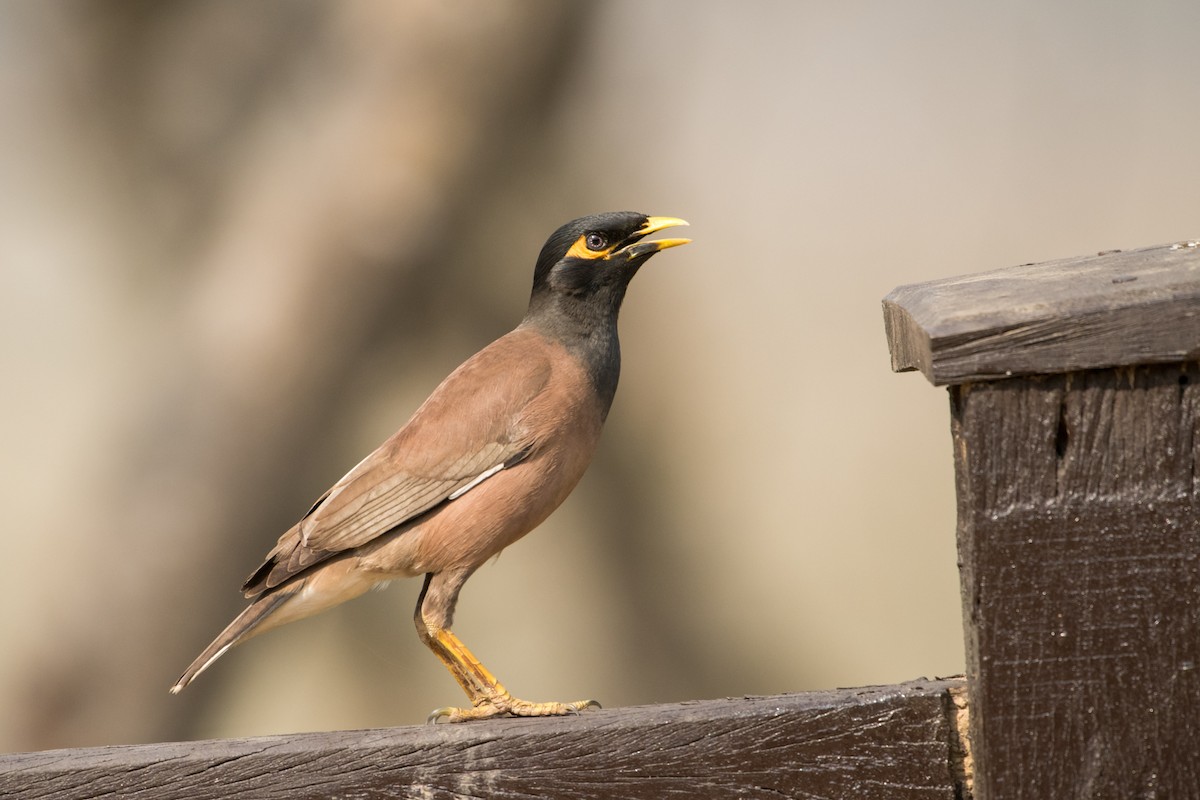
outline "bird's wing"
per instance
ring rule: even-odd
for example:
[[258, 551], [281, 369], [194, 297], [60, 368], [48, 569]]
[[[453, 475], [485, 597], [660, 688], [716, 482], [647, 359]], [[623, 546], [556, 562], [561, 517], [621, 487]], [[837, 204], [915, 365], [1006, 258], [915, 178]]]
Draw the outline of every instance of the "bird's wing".
[[525, 338], [523, 330], [514, 342], [514, 333], [502, 338], [461, 365], [437, 389], [402, 428], [343, 477], [319, 499], [301, 521], [281, 537], [263, 565], [247, 581], [242, 590], [252, 596], [277, 585], [311, 566], [344, 551], [360, 546], [440, 505], [461, 496], [495, 473], [524, 459], [535, 445], [521, 425], [524, 409], [548, 384], [552, 364], [540, 348], [518, 341]]

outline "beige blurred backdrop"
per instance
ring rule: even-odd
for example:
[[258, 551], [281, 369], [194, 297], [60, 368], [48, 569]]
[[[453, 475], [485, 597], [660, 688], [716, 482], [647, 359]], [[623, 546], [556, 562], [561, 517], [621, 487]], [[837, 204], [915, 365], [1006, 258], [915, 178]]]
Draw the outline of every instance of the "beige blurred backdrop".
[[516, 694], [538, 700], [595, 697], [612, 706], [879, 683], [960, 672], [963, 666], [946, 393], [917, 376], [890, 373], [879, 300], [900, 283], [1200, 235], [1200, 5], [1193, 2], [634, 2], [70, 2], [0, 3], [0, 325], [3, 527], [0, 537], [0, 751], [420, 723], [431, 708], [462, 701], [457, 685], [417, 640], [410, 619], [420, 582], [408, 581], [236, 648], [178, 698], [167, 686], [240, 607], [239, 581], [319, 493], [399, 425], [446, 373], [521, 317], [537, 250], [556, 225], [581, 214], [624, 208], [690, 219], [694, 245], [659, 255], [634, 281], [622, 317], [625, 371], [599, 456], [578, 490], [552, 519], [470, 580], [455, 629]]

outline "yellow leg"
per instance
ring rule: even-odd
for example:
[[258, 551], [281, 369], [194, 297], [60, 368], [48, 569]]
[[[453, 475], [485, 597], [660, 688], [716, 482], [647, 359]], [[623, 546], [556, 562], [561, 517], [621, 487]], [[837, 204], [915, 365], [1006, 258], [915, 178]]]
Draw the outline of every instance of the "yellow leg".
[[514, 698], [507, 690], [479, 661], [449, 629], [428, 630], [428, 638], [422, 637], [426, 643], [446, 666], [466, 693], [472, 704], [471, 708], [443, 707], [432, 712], [428, 721], [432, 723], [442, 718], [450, 722], [484, 719], [507, 714], [525, 717], [575, 714], [589, 707], [599, 708], [600, 704], [594, 700], [567, 702], [531, 702]]

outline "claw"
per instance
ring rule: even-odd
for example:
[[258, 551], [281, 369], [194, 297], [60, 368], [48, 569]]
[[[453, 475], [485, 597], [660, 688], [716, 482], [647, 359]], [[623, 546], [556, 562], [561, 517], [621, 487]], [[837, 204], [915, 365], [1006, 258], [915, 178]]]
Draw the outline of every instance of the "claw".
[[453, 707], [442, 707], [434, 710], [427, 716], [426, 724], [433, 725], [437, 724], [440, 719], [445, 717], [448, 723], [455, 721], [455, 716], [460, 710]]
[[568, 715], [575, 716], [579, 716], [585, 711], [591, 708], [602, 709], [601, 703], [593, 699], [584, 700], [565, 703]]

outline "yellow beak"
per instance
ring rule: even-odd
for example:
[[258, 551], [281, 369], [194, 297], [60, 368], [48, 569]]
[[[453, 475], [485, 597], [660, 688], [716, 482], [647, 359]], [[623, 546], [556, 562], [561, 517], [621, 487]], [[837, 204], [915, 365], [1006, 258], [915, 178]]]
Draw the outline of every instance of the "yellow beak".
[[[651, 216], [635, 234], [639, 238], [667, 228], [681, 226], [689, 226], [688, 222], [680, 218], [660, 216]], [[690, 243], [691, 239], [683, 238], [667, 238], [644, 243], [640, 246], [648, 250], [653, 244], [653, 250], [658, 251]]]

